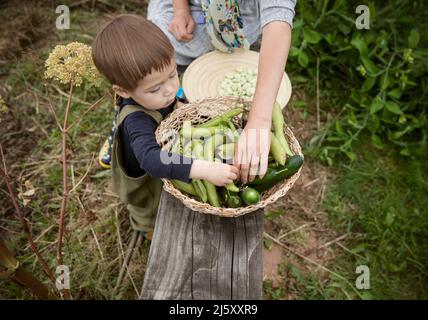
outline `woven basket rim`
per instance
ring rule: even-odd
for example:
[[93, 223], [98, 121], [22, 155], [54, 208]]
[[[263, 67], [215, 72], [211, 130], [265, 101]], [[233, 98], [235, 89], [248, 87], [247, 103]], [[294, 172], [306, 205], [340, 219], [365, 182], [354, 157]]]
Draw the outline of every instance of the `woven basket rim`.
[[[171, 143], [167, 138], [170, 134], [164, 134], [172, 129], [178, 130], [184, 120], [192, 120], [198, 123], [207, 122], [206, 118], [199, 122], [201, 117], [216, 117], [216, 111], [212, 109], [215, 107], [222, 109], [217, 111], [219, 115], [220, 114], [239, 105], [243, 105], [245, 110], [248, 111], [252, 102], [240, 98], [232, 97], [215, 97], [201, 99], [182, 106], [175, 110], [164, 119], [156, 130], [156, 138], [163, 150], [169, 151], [171, 147]], [[168, 179], [162, 178], [164, 190], [174, 196], [190, 209], [202, 213], [211, 214], [223, 217], [235, 217], [261, 209], [273, 203], [280, 198], [286, 195], [293, 186], [301, 174], [302, 166], [293, 176], [276, 185], [269, 190], [261, 193], [261, 201], [253, 205], [236, 208], [213, 207], [208, 203], [204, 203], [188, 196], [180, 190], [174, 187]], [[291, 150], [295, 155], [299, 155], [304, 159], [300, 144], [289, 127], [285, 125], [284, 133], [289, 144]]]

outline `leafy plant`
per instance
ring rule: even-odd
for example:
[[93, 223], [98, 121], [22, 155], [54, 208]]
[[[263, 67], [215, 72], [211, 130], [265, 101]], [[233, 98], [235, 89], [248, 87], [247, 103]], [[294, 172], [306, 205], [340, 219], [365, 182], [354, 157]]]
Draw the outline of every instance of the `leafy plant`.
[[427, 38], [422, 30], [426, 30], [426, 20], [423, 16], [425, 6], [423, 1], [408, 2], [399, 0], [369, 3], [370, 15], [370, 30], [358, 30], [355, 25], [357, 1], [332, 0], [321, 1], [301, 1], [297, 3], [297, 15], [294, 26], [288, 69], [302, 76], [296, 77], [296, 82], [308, 83], [318, 75], [321, 92], [322, 108], [326, 115], [326, 125], [314, 136], [309, 145], [309, 151], [331, 165], [335, 155], [345, 154], [352, 160], [356, 160], [355, 142], [362, 139], [368, 139], [377, 149], [383, 149], [387, 143], [391, 143], [397, 147], [401, 155], [408, 156], [414, 153], [422, 153], [426, 148], [427, 122], [426, 112], [428, 85], [427, 79], [428, 65]]

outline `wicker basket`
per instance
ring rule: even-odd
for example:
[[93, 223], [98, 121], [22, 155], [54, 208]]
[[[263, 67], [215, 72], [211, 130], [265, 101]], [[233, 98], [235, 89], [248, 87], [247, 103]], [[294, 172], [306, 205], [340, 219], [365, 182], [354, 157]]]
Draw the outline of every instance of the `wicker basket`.
[[[229, 110], [242, 105], [247, 112], [251, 106], [251, 101], [246, 101], [240, 98], [228, 97], [222, 97], [220, 98], [208, 98], [184, 105], [173, 112], [160, 124], [156, 131], [156, 138], [163, 150], [169, 151], [172, 146], [172, 142], [174, 138], [173, 132], [177, 133], [180, 129], [184, 121], [190, 120], [194, 126], [205, 122], [209, 119], [220, 115]], [[300, 175], [301, 169], [291, 177], [276, 185], [269, 190], [262, 193], [260, 201], [256, 204], [244, 207], [236, 208], [222, 208], [214, 207], [207, 203], [200, 202], [188, 196], [174, 187], [170, 181], [166, 179], [162, 179], [164, 183], [164, 189], [182, 202], [187, 207], [195, 211], [226, 217], [236, 217], [265, 207], [273, 203], [281, 197], [285, 196], [287, 192], [291, 189]], [[293, 153], [303, 157], [300, 145], [290, 129], [285, 127], [284, 132], [290, 148]], [[232, 120], [237, 127], [241, 127], [242, 115], [234, 117]]]

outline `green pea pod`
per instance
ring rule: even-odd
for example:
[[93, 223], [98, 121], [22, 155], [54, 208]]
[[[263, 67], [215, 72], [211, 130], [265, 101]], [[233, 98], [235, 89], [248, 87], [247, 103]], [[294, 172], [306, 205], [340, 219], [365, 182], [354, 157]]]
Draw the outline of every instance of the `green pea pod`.
[[181, 149], [181, 143], [180, 138], [178, 138], [173, 145], [171, 149], [171, 152], [174, 153], [180, 153]]
[[199, 128], [203, 128], [214, 127], [218, 125], [222, 122], [226, 122], [228, 121], [235, 116], [243, 112], [243, 108], [235, 108], [226, 112], [221, 116], [211, 119], [208, 121], [202, 124], [197, 126]]
[[206, 189], [208, 197], [208, 201], [212, 206], [216, 207], [220, 207], [220, 203], [218, 195], [216, 189], [215, 185], [205, 180], [203, 180], [203, 183]]
[[225, 186], [226, 189], [232, 192], [239, 192], [239, 189], [233, 182]]
[[204, 148], [204, 159], [209, 161], [213, 161], [214, 157], [215, 148], [219, 145], [223, 143], [223, 138], [225, 137], [221, 134], [215, 134], [215, 135], [205, 141]]
[[[219, 134], [216, 134], [207, 140], [204, 145], [203, 156], [204, 159], [209, 161], [213, 161], [214, 157], [214, 151], [216, 146], [221, 144], [223, 141], [223, 135]], [[216, 189], [215, 185], [209, 182], [210, 181], [203, 180], [204, 185], [206, 189], [208, 197], [208, 201], [212, 206], [216, 207], [220, 207], [220, 203]]]
[[222, 158], [224, 159], [228, 159], [233, 158], [234, 155], [235, 143], [226, 143], [228, 144], [224, 144], [218, 147], [218, 149]]
[[192, 133], [192, 128], [191, 121], [188, 120], [183, 122], [183, 125], [181, 129], [181, 134], [184, 139], [191, 139]]
[[277, 101], [276, 103], [275, 101], [272, 117], [272, 121], [275, 134], [276, 137], [283, 148], [286, 154], [287, 155], [291, 156], [293, 155], [289, 147], [284, 134], [284, 125], [285, 123], [281, 108]]
[[183, 155], [187, 157], [191, 157], [192, 153], [192, 141], [188, 141], [184, 147], [183, 148]]
[[195, 190], [196, 194], [204, 203], [207, 202], [208, 198], [207, 190], [206, 189], [201, 179], [192, 179], [192, 181], [191, 183]]
[[189, 183], [184, 182], [180, 180], [173, 179], [171, 182], [175, 188], [176, 187], [178, 189], [194, 196], [198, 196], [198, 195], [195, 190], [193, 185]]
[[271, 133], [271, 144], [270, 149], [273, 157], [279, 164], [284, 165], [286, 160], [286, 155], [285, 151], [280, 143], [274, 134]]
[[213, 135], [213, 134], [220, 133], [222, 132], [222, 128], [218, 126], [217, 127], [201, 128], [192, 128], [191, 131], [191, 135], [192, 139], [197, 139], [209, 137]]
[[232, 132], [234, 136], [234, 140], [233, 140], [234, 142], [238, 141], [240, 135], [235, 126], [231, 120], [228, 121], [228, 126]]

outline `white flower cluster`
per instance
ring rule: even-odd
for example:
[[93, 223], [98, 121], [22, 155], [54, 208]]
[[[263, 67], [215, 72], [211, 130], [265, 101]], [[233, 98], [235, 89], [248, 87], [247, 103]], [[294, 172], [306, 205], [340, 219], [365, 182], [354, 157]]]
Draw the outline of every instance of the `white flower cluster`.
[[72, 83], [76, 86], [80, 86], [85, 78], [87, 80], [93, 84], [98, 85], [101, 79], [100, 75], [93, 62], [92, 57], [92, 49], [90, 46], [77, 42], [73, 42], [66, 45], [57, 45], [50, 54], [45, 64], [46, 68], [45, 77], [57, 80], [64, 84]]

